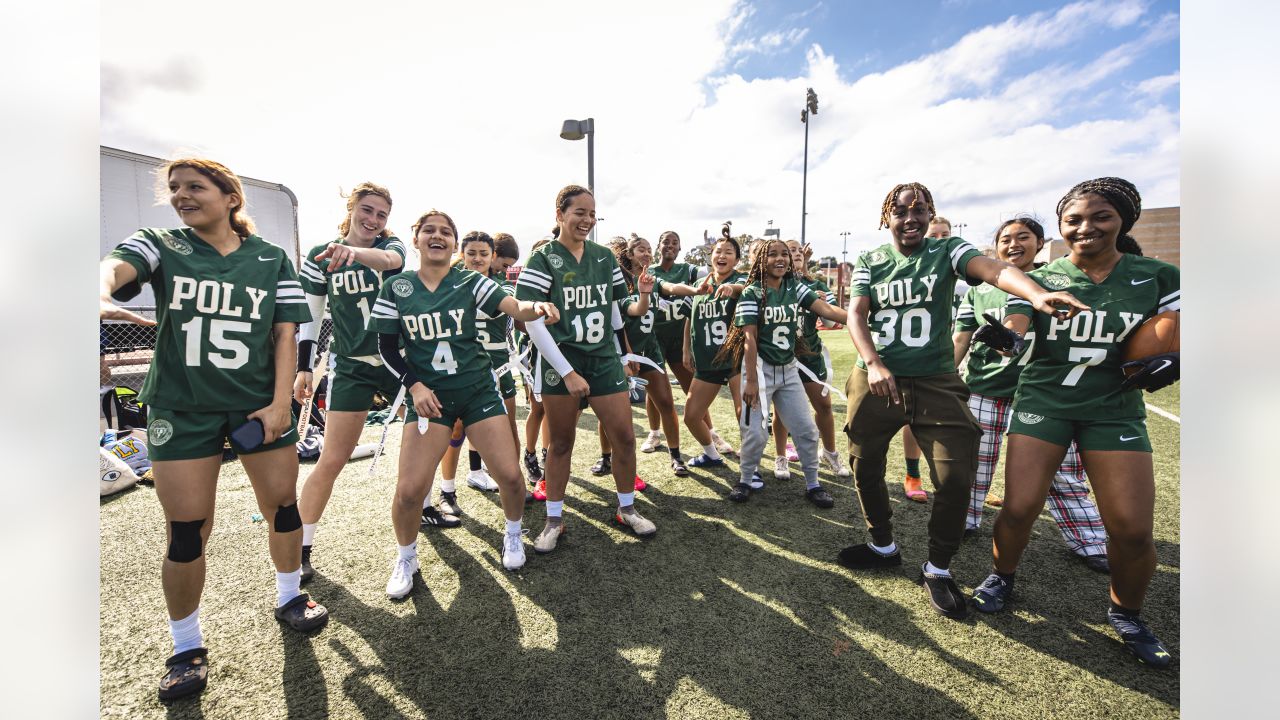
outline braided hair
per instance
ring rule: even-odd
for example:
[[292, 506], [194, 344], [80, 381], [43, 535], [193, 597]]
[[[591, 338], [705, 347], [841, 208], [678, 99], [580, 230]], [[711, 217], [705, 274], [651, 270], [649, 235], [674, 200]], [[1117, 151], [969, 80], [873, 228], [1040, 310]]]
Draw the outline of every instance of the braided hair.
[[1121, 217], [1120, 233], [1116, 243], [1116, 249], [1120, 252], [1143, 256], [1142, 250], [1134, 238], [1128, 234], [1141, 215], [1141, 198], [1136, 186], [1124, 179], [1116, 177], [1103, 177], [1082, 182], [1074, 186], [1058, 203], [1056, 213], [1060, 224], [1066, 207], [1073, 201], [1079, 199], [1088, 194], [1096, 194], [1112, 206]]
[[892, 211], [897, 198], [898, 194], [906, 190], [912, 190], [916, 191], [916, 197], [912, 204], [913, 207], [923, 197], [932, 218], [936, 219], [937, 211], [930, 191], [922, 183], [914, 182], [896, 184], [885, 198], [882, 204], [882, 210], [878, 229], [888, 228]]
[[[781, 244], [787, 252], [788, 270], [782, 279], [783, 283], [794, 277], [790, 259], [790, 253], [784, 241], [774, 239], [758, 242], [751, 249], [750, 267], [745, 285], [759, 284], [764, 288], [765, 265], [769, 248], [774, 244]], [[730, 360], [735, 368], [742, 362], [746, 336], [744, 328], [733, 324], [723, 345], [712, 361], [718, 365]], [[722, 233], [728, 233], [728, 223], [727, 222]], [[765, 310], [761, 306], [759, 311], [762, 316]], [[798, 348], [803, 345], [802, 339]], [[733, 240], [726, 237], [722, 239]]]

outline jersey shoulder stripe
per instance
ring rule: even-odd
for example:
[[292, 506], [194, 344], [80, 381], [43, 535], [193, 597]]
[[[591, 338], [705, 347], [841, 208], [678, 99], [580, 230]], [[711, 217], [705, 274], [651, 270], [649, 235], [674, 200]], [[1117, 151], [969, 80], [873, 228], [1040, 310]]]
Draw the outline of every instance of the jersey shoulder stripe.
[[143, 258], [152, 272], [158, 267], [160, 259], [159, 250], [153, 239], [144, 234], [140, 231], [124, 241], [121, 247], [132, 251]]

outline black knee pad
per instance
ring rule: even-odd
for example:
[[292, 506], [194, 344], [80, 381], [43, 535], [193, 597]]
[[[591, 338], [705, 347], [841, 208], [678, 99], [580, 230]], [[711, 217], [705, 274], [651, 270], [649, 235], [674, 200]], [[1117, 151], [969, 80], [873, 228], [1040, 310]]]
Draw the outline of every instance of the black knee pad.
[[171, 531], [171, 537], [167, 556], [170, 561], [181, 563], [190, 563], [202, 556], [203, 543], [200, 531], [206, 519], [191, 521], [170, 521]]
[[280, 506], [275, 514], [274, 523], [274, 530], [279, 533], [290, 532], [300, 529], [302, 526], [302, 521], [295, 502], [288, 506]]

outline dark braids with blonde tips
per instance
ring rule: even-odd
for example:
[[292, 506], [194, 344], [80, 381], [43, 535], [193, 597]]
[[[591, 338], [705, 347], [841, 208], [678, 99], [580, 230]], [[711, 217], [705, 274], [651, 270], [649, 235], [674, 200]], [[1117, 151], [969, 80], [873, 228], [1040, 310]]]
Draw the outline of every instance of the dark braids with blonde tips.
[[1069, 190], [1058, 203], [1056, 213], [1060, 223], [1067, 206], [1073, 201], [1079, 199], [1088, 194], [1096, 194], [1112, 205], [1121, 217], [1121, 230], [1115, 246], [1119, 252], [1143, 256], [1142, 251], [1136, 240], [1128, 234], [1140, 217], [1142, 208], [1141, 197], [1136, 187], [1129, 181], [1116, 177], [1102, 177], [1079, 183]]
[[918, 182], [896, 184], [885, 198], [882, 204], [882, 211], [879, 225], [877, 229], [882, 229], [889, 226], [889, 220], [898, 195], [905, 190], [915, 190], [916, 198], [912, 206], [923, 197], [932, 218], [936, 218], [937, 212], [931, 193], [924, 185]]
[[[769, 249], [775, 243], [782, 245], [787, 252], [788, 270], [781, 280], [784, 283], [795, 276], [791, 267], [789, 250], [784, 241], [774, 239], [758, 242], [751, 249], [750, 267], [745, 285], [759, 284], [764, 289], [765, 264]], [[731, 323], [728, 335], [723, 345], [714, 358], [713, 362], [718, 365], [730, 360], [735, 368], [741, 365], [746, 337], [744, 328]], [[797, 334], [797, 352], [811, 354], [802, 338]], [[730, 223], [726, 222], [722, 231], [723, 240], [734, 240], [728, 235]], [[765, 311], [764, 307], [759, 307], [759, 316], [763, 317]]]

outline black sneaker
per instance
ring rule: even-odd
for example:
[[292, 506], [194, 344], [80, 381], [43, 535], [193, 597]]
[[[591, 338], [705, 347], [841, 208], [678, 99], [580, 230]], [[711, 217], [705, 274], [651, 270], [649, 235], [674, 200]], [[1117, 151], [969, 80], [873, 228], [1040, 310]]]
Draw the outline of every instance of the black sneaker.
[[300, 584], [306, 583], [313, 579], [315, 572], [310, 562], [312, 546], [305, 544], [302, 548], [301, 573], [301, 579]]
[[900, 552], [896, 550], [888, 555], [884, 555], [874, 550], [865, 542], [842, 549], [838, 555], [838, 563], [845, 567], [858, 570], [881, 569], [900, 566], [902, 562]]
[[834, 499], [826, 489], [821, 486], [817, 486], [806, 491], [806, 496], [809, 501], [819, 508], [828, 509], [834, 507]]
[[1110, 574], [1110, 570], [1109, 561], [1107, 555], [1091, 555], [1082, 558], [1084, 563], [1089, 569], [1102, 574]]
[[690, 474], [688, 469], [685, 465], [681, 458], [672, 458], [671, 467], [674, 475], [678, 477], [686, 477]]
[[602, 456], [590, 469], [591, 473], [596, 476], [602, 476], [611, 473], [611, 458]]
[[433, 505], [423, 509], [422, 513], [421, 528], [424, 529], [431, 527], [451, 528], [460, 526], [462, 524], [459, 517], [449, 514], [443, 514], [437, 510]]
[[1013, 578], [1006, 579], [995, 573], [991, 573], [973, 593], [974, 608], [983, 613], [995, 613], [1003, 610], [1011, 597], [1014, 583]]
[[740, 503], [748, 500], [751, 493], [751, 489], [750, 484], [739, 482], [734, 487], [727, 496], [728, 500]]
[[1121, 613], [1111, 610], [1108, 614], [1108, 620], [1128, 650], [1137, 657], [1140, 662], [1157, 667], [1167, 667], [1173, 658], [1163, 645], [1154, 635], [1144, 621], [1137, 616]]
[[543, 471], [539, 464], [536, 453], [525, 450], [523, 458], [524, 467], [530, 484], [534, 484], [543, 477]]
[[953, 578], [948, 575], [939, 575], [925, 571], [926, 563], [921, 566], [921, 582], [926, 590], [931, 606], [942, 615], [951, 619], [960, 620], [968, 616], [967, 599], [961, 591]]
[[963, 539], [969, 539], [977, 536], [979, 532], [977, 528], [966, 528], [963, 533]]

